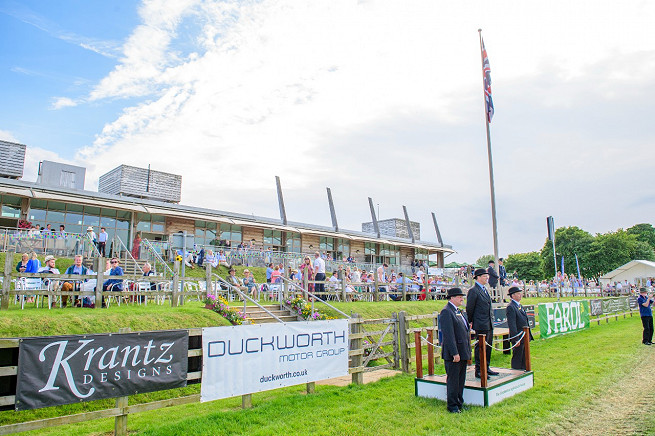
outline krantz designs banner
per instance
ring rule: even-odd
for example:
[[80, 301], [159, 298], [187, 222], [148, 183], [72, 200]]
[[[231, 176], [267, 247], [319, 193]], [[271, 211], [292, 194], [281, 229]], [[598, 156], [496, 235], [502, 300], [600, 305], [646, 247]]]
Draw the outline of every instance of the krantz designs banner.
[[553, 336], [589, 328], [590, 324], [590, 312], [588, 300], [577, 300], [573, 301], [545, 303], [539, 304], [539, 321], [541, 337], [545, 339]]
[[204, 328], [202, 336], [203, 340], [203, 366], [201, 392], [201, 401], [209, 401], [311, 382], [348, 375], [349, 327], [347, 319], [321, 321], [295, 322], [280, 324], [250, 325]]
[[184, 330], [118, 334], [56, 336], [48, 337], [26, 338], [20, 341], [16, 398], [16, 410], [23, 410], [131, 395], [186, 386], [188, 345], [188, 332]]

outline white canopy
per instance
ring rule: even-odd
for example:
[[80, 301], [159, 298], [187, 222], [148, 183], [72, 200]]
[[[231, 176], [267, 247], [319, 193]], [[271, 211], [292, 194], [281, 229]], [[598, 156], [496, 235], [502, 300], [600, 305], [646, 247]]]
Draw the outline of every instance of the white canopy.
[[633, 260], [610, 272], [600, 277], [601, 284], [604, 284], [618, 282], [623, 282], [627, 279], [629, 283], [639, 285], [640, 279], [645, 280], [652, 277], [655, 278], [655, 262], [644, 260]]

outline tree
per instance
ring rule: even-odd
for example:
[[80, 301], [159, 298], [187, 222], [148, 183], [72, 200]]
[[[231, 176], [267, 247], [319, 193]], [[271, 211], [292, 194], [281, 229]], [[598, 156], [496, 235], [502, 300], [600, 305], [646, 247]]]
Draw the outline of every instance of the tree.
[[507, 258], [504, 264], [509, 276], [512, 272], [516, 271], [519, 279], [527, 281], [532, 280], [538, 281], [544, 279], [544, 262], [539, 252], [529, 252], [527, 253], [522, 253], [510, 254]]
[[637, 224], [631, 227], [626, 230], [627, 233], [636, 236], [638, 241], [644, 242], [648, 244], [651, 248], [655, 249], [655, 228], [651, 224], [643, 223], [641, 224]]
[[[586, 277], [592, 276], [591, 271], [586, 269], [588, 264], [588, 258], [591, 245], [595, 237], [586, 231], [575, 226], [556, 228], [555, 235], [555, 248], [557, 255], [557, 270], [561, 271], [561, 258], [564, 257], [564, 272], [577, 274], [576, 259], [577, 254], [579, 262], [581, 274]], [[554, 277], [554, 270], [552, 246], [552, 241], [546, 240], [540, 254], [543, 261], [545, 277]]]
[[481, 267], [487, 267], [489, 261], [494, 260], [495, 262], [494, 255], [492, 254], [487, 254], [489, 255], [484, 255], [480, 257], [476, 260], [476, 264], [480, 266]]
[[632, 260], [655, 260], [655, 253], [652, 248], [648, 243], [638, 240], [638, 236], [620, 229], [615, 232], [609, 232], [605, 234], [598, 234], [592, 243], [586, 261], [589, 272], [589, 276], [598, 276], [607, 273]]

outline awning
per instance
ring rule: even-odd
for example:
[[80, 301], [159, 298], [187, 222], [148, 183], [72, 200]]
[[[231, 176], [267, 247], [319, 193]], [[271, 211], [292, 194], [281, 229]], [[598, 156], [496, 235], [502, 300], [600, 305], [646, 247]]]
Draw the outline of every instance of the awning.
[[187, 218], [193, 220], [197, 220], [212, 221], [230, 224], [234, 224], [234, 221], [226, 217], [218, 215], [213, 215], [198, 213], [193, 213], [171, 209], [164, 208], [151, 206], [146, 206], [147, 213], [159, 215], [179, 217], [182, 218]]
[[292, 226], [286, 226], [282, 224], [275, 224], [255, 222], [232, 219], [232, 220], [235, 225], [256, 227], [284, 231], [299, 233], [302, 231]]
[[7, 186], [3, 186], [1, 187], [0, 188], [0, 193], [4, 193], [22, 196], [25, 197], [33, 197], [32, 192], [29, 188], [13, 187]]
[[121, 209], [134, 211], [143, 213], [147, 212], [146, 208], [140, 205], [129, 203], [121, 203], [109, 200], [101, 200], [86, 198], [82, 198], [71, 195], [47, 193], [45, 192], [33, 190], [34, 198], [60, 201], [65, 202], [80, 203], [86, 205], [92, 205], [100, 207]]

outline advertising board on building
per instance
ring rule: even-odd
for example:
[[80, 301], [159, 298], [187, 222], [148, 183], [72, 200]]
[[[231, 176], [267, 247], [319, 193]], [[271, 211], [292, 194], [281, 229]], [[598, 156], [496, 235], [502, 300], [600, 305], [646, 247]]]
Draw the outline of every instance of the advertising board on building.
[[188, 330], [165, 331], [116, 334], [78, 335], [26, 338], [21, 340], [19, 346], [18, 372], [15, 404], [18, 411], [136, 394], [186, 386], [188, 345]]
[[347, 318], [335, 320], [300, 322], [260, 325], [250, 325], [203, 328], [203, 372], [201, 390], [201, 401], [209, 401], [348, 375], [349, 327]]
[[573, 301], [543, 303], [539, 304], [540, 333], [542, 338], [548, 338], [553, 336], [585, 329], [590, 327], [590, 315], [589, 302], [586, 300], [577, 300]]

